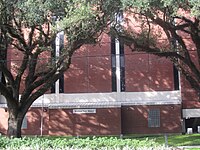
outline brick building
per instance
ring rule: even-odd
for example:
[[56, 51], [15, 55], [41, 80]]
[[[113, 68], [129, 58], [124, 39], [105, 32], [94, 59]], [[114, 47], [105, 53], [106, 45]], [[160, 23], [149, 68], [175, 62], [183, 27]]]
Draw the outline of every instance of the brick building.
[[[200, 104], [195, 93], [189, 86], [185, 79], [180, 75], [169, 60], [150, 54], [133, 52], [116, 39], [103, 35], [101, 43], [98, 45], [81, 47], [73, 56], [71, 67], [55, 84], [49, 92], [45, 94], [36, 101], [34, 103], [26, 115], [23, 122], [22, 129], [23, 134], [34, 135], [109, 135], [132, 134], [153, 134], [176, 133], [186, 132], [186, 128], [192, 128], [195, 133], [200, 125]], [[4, 97], [0, 95], [0, 132], [6, 134], [8, 113]], [[17, 63], [16, 58], [21, 58], [20, 53], [15, 53], [10, 49], [8, 55], [8, 64], [12, 69]], [[56, 43], [55, 48], [63, 45], [59, 39]], [[62, 32], [58, 36], [62, 41]]]

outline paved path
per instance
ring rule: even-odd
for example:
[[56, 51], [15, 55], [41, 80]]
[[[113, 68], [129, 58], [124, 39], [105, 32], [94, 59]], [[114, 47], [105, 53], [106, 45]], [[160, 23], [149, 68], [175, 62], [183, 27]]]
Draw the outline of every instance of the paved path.
[[200, 145], [196, 145], [198, 146], [181, 146], [177, 147], [180, 148], [182, 150], [183, 149], [184, 150], [184, 149], [197, 148], [200, 150]]

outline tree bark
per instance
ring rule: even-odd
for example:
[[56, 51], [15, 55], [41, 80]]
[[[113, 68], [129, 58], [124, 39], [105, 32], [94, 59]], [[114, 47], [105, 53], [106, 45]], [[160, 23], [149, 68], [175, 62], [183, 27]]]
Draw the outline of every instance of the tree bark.
[[21, 138], [21, 128], [23, 119], [22, 115], [19, 115], [17, 111], [18, 110], [12, 110], [14, 109], [10, 110], [9, 111], [8, 126], [8, 128], [7, 133], [8, 137], [12, 138], [10, 137], [17, 138]]

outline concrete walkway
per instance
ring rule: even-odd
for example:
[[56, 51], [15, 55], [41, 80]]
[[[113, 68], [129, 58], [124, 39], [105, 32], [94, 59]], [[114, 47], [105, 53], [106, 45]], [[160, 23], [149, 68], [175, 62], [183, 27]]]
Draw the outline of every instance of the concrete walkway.
[[200, 150], [200, 145], [195, 145], [197, 146], [178, 146], [178, 148], [180, 148], [182, 150], [195, 148]]

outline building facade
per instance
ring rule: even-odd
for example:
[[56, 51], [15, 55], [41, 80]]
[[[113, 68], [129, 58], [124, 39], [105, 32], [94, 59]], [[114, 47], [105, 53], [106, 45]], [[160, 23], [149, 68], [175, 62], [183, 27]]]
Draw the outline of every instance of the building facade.
[[[136, 52], [132, 52], [128, 47], [124, 46], [122, 42], [115, 38], [111, 38], [107, 35], [103, 35], [100, 45], [87, 45], [79, 49], [73, 56], [71, 66], [55, 84], [50, 91], [35, 101], [30, 109], [25, 116], [22, 127], [22, 133], [25, 135], [69, 135], [77, 136], [82, 135], [104, 135], [139, 134], [154, 134], [177, 133], [187, 132], [187, 128], [192, 128], [194, 132], [198, 132], [198, 126], [200, 126], [200, 104], [195, 93], [190, 87], [186, 80], [181, 76], [169, 60], [150, 54]], [[0, 95], [0, 132], [6, 135], [8, 111], [4, 97]], [[16, 64], [14, 58], [20, 58], [20, 53], [14, 53], [10, 49], [8, 56], [9, 64], [11, 68]], [[57, 49], [62, 46], [63, 35], [60, 33], [55, 45], [55, 54]]]

